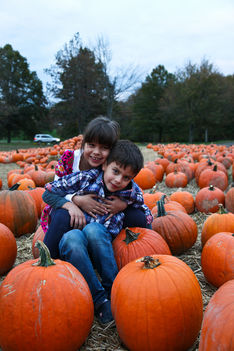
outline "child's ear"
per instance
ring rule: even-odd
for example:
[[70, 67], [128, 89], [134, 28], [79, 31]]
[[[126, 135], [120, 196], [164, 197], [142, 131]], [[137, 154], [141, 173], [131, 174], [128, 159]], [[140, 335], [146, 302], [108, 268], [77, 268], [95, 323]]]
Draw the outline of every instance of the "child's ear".
[[102, 165], [102, 170], [105, 171], [107, 166], [107, 162], [105, 161]]

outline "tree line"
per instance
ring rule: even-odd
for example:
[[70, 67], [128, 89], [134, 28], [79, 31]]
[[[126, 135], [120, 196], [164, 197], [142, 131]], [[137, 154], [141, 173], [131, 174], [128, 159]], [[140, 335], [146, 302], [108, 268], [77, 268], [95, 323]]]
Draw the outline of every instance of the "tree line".
[[199, 65], [189, 62], [182, 68], [173, 73], [168, 72], [163, 65], [158, 65], [143, 79], [139, 68], [134, 66], [121, 68], [115, 74], [111, 73], [111, 51], [107, 42], [101, 36], [93, 49], [82, 44], [79, 32], [73, 38], [55, 55], [55, 63], [44, 71], [52, 78], [44, 93], [42, 83], [35, 72], [30, 70], [26, 59], [8, 43], [0, 49], [0, 138], [7, 136], [8, 142], [14, 137], [25, 139], [32, 139], [34, 134], [52, 132], [64, 139], [69, 138], [82, 133], [87, 123], [98, 115], [105, 115], [118, 121], [121, 127], [121, 138], [127, 138], [134, 141], [160, 143], [179, 142], [211, 142], [233, 138], [234, 106], [234, 75], [223, 76], [208, 60], [203, 59]]

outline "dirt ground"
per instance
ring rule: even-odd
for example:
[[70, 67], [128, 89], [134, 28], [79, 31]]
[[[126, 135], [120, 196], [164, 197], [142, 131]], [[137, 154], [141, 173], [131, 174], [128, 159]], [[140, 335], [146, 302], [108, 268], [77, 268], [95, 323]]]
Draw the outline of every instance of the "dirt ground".
[[[199, 212], [194, 212], [191, 216], [195, 221], [198, 227], [198, 236], [196, 244], [184, 254], [177, 257], [189, 265], [195, 274], [199, 282], [202, 292], [204, 307], [205, 308], [216, 289], [213, 287], [206, 281], [202, 272], [200, 261], [201, 253], [201, 242], [200, 238], [201, 234], [201, 229], [205, 219], [208, 216]], [[122, 344], [117, 332], [114, 324], [106, 328], [102, 328], [96, 321], [94, 321], [90, 334], [85, 343], [80, 349], [81, 350], [116, 351], [127, 350]], [[17, 258], [14, 266], [24, 262], [29, 259], [33, 258], [32, 253], [32, 241], [34, 233], [24, 235], [17, 239], [17, 247], [18, 249]], [[0, 177], [3, 182], [3, 189], [8, 189], [7, 184], [7, 173], [9, 170], [17, 168], [16, 164], [0, 164]], [[157, 158], [157, 154], [151, 149], [141, 148], [144, 156], [145, 162], [154, 160]], [[194, 180], [192, 180], [184, 190], [191, 192], [195, 198], [198, 189]], [[169, 195], [177, 189], [171, 189], [165, 186], [164, 182], [158, 184], [157, 190], [165, 193]], [[192, 347], [187, 351], [194, 351], [198, 350], [199, 336], [198, 338]], [[0, 285], [4, 278], [4, 277], [0, 277]]]

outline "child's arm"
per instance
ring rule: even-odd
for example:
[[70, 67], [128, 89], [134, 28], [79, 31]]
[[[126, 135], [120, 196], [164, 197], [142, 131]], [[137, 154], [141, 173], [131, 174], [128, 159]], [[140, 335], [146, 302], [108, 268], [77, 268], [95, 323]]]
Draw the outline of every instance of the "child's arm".
[[107, 220], [117, 213], [119, 212], [123, 212], [127, 207], [128, 205], [126, 201], [122, 200], [117, 196], [110, 196], [107, 200], [106, 198], [104, 202], [108, 213], [110, 213], [108, 217], [105, 219]]
[[93, 217], [96, 218], [96, 215], [94, 214], [104, 215], [108, 213], [109, 211], [106, 207], [106, 205], [102, 203], [97, 201], [98, 197], [96, 194], [89, 194], [80, 196], [77, 195], [73, 196], [72, 201], [72, 202], [84, 211]]
[[43, 200], [48, 204], [55, 209], [59, 208], [63, 208], [67, 210], [68, 210], [69, 213], [71, 218], [70, 223], [71, 227], [81, 229], [86, 225], [86, 221], [85, 217], [83, 213], [76, 205], [69, 201], [68, 201], [63, 197], [50, 192], [46, 189], [42, 196]]

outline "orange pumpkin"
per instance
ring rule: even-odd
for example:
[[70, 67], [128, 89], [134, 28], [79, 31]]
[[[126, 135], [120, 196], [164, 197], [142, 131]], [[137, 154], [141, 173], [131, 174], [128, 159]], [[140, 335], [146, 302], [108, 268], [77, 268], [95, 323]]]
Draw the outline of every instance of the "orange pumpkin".
[[176, 191], [170, 195], [170, 200], [175, 201], [176, 201], [182, 205], [185, 209], [188, 214], [190, 214], [194, 212], [195, 208], [195, 202], [193, 196], [190, 192], [186, 191]]
[[120, 337], [123, 342], [129, 350], [140, 351], [144, 350], [151, 351], [155, 350], [160, 351], [165, 351], [169, 350], [178, 351], [186, 351], [192, 346], [196, 339], [200, 330], [202, 319], [203, 309], [201, 289], [196, 277], [188, 265], [181, 260], [171, 255], [152, 255], [130, 262], [120, 270], [112, 286], [111, 299], [112, 312], [115, 320], [117, 330]]
[[24, 191], [12, 190], [4, 190], [0, 192], [0, 222], [6, 225], [13, 233], [17, 237], [27, 233], [33, 233], [37, 225], [38, 218], [36, 206], [34, 201], [28, 193]]
[[234, 340], [233, 336], [234, 324], [234, 300], [233, 296], [234, 286], [234, 279], [225, 283], [214, 293], [209, 302], [205, 311], [203, 320], [202, 324], [199, 347], [199, 351], [213, 351], [217, 350], [222, 351], [234, 351]]
[[166, 212], [163, 202], [161, 200], [157, 202], [158, 208], [158, 212], [152, 223], [152, 229], [160, 234], [164, 238], [168, 245], [173, 255], [178, 255], [184, 252], [188, 249], [191, 248], [196, 241], [197, 237], [197, 226], [195, 222], [188, 214], [181, 211], [170, 211]]
[[203, 248], [201, 256], [201, 263], [203, 272], [208, 282], [209, 282], [216, 287], [220, 287], [224, 283], [229, 280], [234, 279], [234, 234], [230, 232], [221, 232], [212, 236], [206, 243]]
[[211, 185], [208, 187], [206, 187], [199, 190], [196, 195], [195, 201], [195, 205], [198, 211], [206, 213], [213, 213], [217, 212], [219, 208], [219, 204], [220, 204], [224, 205], [225, 201], [225, 196], [224, 192], [220, 189]]
[[177, 188], [181, 187], [183, 188], [187, 186], [188, 182], [188, 181], [187, 177], [185, 173], [174, 170], [176, 171], [172, 172], [171, 172], [166, 175], [165, 182], [166, 186], [170, 187], [171, 188], [177, 187]]
[[128, 263], [133, 260], [141, 257], [146, 255], [157, 254], [166, 254], [170, 256], [171, 252], [168, 245], [164, 239], [160, 235], [154, 231], [150, 229], [135, 227], [131, 228], [126, 228], [121, 231], [114, 240], [112, 244], [117, 265], [119, 270]]
[[15, 261], [17, 253], [17, 247], [16, 240], [13, 234], [8, 227], [1, 223], [0, 224], [0, 275], [4, 274], [9, 271], [12, 267]]
[[227, 192], [225, 198], [225, 208], [230, 212], [234, 213], [234, 182]]
[[198, 181], [198, 186], [201, 188], [207, 187], [210, 185], [212, 185], [224, 191], [228, 186], [228, 178], [227, 174], [222, 171], [217, 169], [217, 164], [215, 164], [212, 168], [204, 169], [200, 174]]
[[149, 168], [145, 167], [140, 170], [140, 171], [134, 179], [134, 180], [139, 186], [143, 190], [152, 188], [156, 183], [156, 179], [154, 174], [153, 173]]
[[37, 245], [40, 251], [40, 260], [29, 260], [19, 265], [12, 269], [3, 282], [0, 288], [0, 308], [1, 312], [0, 317], [0, 344], [3, 350], [20, 351], [45, 351], [58, 350], [63, 351], [74, 350], [78, 350], [85, 340], [89, 333], [92, 325], [94, 310], [91, 293], [85, 280], [78, 270], [68, 262], [58, 260], [52, 261], [47, 247], [39, 241]]
[[229, 213], [224, 209], [223, 205], [219, 205], [219, 211], [208, 216], [203, 225], [201, 233], [201, 238], [202, 246], [204, 246], [208, 239], [218, 232], [230, 232], [234, 233], [234, 214], [230, 213]]
[[33, 256], [34, 258], [38, 258], [39, 256], [39, 251], [37, 247], [35, 245], [38, 240], [41, 241], [43, 241], [45, 236], [45, 234], [41, 226], [41, 224], [37, 229], [33, 237], [32, 246], [32, 250]]

